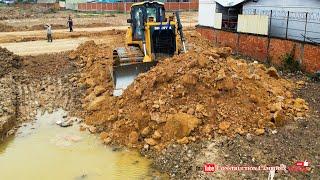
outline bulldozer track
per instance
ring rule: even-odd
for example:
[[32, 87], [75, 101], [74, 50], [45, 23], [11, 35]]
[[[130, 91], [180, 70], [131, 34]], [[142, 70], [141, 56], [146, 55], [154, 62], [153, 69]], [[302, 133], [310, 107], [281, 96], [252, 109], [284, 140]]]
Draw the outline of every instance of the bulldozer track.
[[50, 112], [57, 108], [61, 108], [67, 110], [71, 110], [70, 106], [74, 105], [75, 100], [70, 91], [72, 89], [72, 85], [68, 83], [62, 83], [61, 78], [52, 78], [48, 77], [41, 80], [32, 82], [17, 82], [17, 93], [18, 109], [17, 107], [18, 120], [21, 122], [27, 121], [33, 119], [39, 109]]

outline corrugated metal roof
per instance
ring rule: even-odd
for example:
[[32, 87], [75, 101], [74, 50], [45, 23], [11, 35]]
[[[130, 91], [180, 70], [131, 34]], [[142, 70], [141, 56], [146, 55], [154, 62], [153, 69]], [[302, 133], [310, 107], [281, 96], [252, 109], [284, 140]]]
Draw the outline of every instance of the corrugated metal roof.
[[225, 7], [231, 7], [241, 3], [247, 0], [216, 0], [216, 2]]

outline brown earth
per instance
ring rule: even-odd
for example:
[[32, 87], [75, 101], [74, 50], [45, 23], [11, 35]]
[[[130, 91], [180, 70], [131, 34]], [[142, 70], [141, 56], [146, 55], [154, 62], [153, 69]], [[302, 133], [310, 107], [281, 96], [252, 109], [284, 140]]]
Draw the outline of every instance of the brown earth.
[[20, 64], [20, 57], [16, 55], [4, 48], [1, 48], [0, 46], [0, 78], [6, 74], [7, 74], [11, 71], [17, 68], [19, 68]]
[[[70, 32], [55, 32], [53, 35], [53, 39], [64, 39], [71, 38], [90, 37], [99, 37], [104, 38], [109, 35], [112, 35], [116, 33], [125, 35], [125, 31], [121, 30], [111, 29], [113, 30], [104, 30], [95, 32], [91, 32], [83, 31], [68, 33]], [[47, 36], [46, 38], [45, 32], [43, 32], [39, 33], [39, 32], [32, 34], [32, 32], [29, 34], [24, 34], [18, 35], [20, 34], [14, 35], [16, 34], [11, 35], [7, 35], [3, 37], [0, 38], [0, 43], [23, 42], [33, 41], [42, 40], [46, 40]]]
[[0, 20], [15, 19], [29, 18], [36, 17], [40, 17], [47, 13], [52, 13], [54, 12], [53, 8], [40, 6], [34, 5], [28, 7], [22, 8], [24, 7], [5, 6], [1, 6], [0, 9], [1, 13], [0, 16]]
[[16, 83], [14, 75], [21, 64], [21, 60], [19, 56], [15, 55], [11, 52], [4, 48], [0, 48], [0, 142], [8, 133], [11, 134], [10, 130], [16, 125], [17, 112], [16, 107], [17, 103], [16, 92]]
[[[13, 134], [16, 129], [20, 126], [21, 122], [33, 120], [38, 111], [46, 112], [50, 113], [61, 107], [72, 115], [79, 117], [82, 117], [82, 103], [81, 102], [83, 90], [85, 90], [84, 86], [75, 82], [79, 77], [79, 68], [77, 61], [70, 61], [68, 52], [64, 52], [51, 54], [42, 54], [34, 56], [18, 56], [3, 48], [0, 48], [0, 68], [1, 72], [0, 81], [0, 134], [1, 138]], [[117, 31], [111, 31], [106, 33], [106, 36], [110, 37], [114, 37], [117, 42], [124, 34]], [[95, 55], [97, 49], [93, 49], [91, 54]]]
[[16, 120], [17, 116], [16, 107], [17, 102], [16, 95], [16, 86], [14, 78], [11, 74], [9, 75], [5, 75], [2, 77], [0, 77], [0, 141], [8, 135], [6, 134], [11, 134], [13, 133], [9, 131], [16, 125]]
[[71, 11], [62, 11], [54, 9], [50, 7], [44, 7], [40, 5], [35, 4], [27, 7], [18, 7], [0, 6], [0, 11], [2, 12], [0, 16], [0, 32], [26, 31], [41, 30], [45, 30], [44, 25], [48, 23], [51, 24], [53, 29], [67, 29], [67, 19], [69, 15], [73, 18], [74, 24], [74, 28], [93, 27], [103, 27], [115, 25], [120, 25], [119, 20], [120, 18], [125, 26], [126, 24], [126, 14], [106, 13], [96, 14], [91, 12], [86, 13]]
[[51, 112], [59, 108], [61, 108], [67, 111], [71, 114], [81, 117], [81, 105], [79, 97], [81, 97], [82, 92], [81, 88], [73, 84], [78, 75], [78, 67], [74, 62], [70, 61], [66, 52], [60, 52], [62, 53], [48, 54], [43, 54], [35, 56], [26, 56], [22, 57], [21, 67], [16, 75], [16, 80], [18, 88], [17, 92], [18, 102], [18, 120], [22, 122], [32, 120], [36, 114], [38, 110]]
[[[264, 134], [259, 136], [252, 134], [238, 135], [233, 138], [225, 137], [215, 133], [214, 137], [198, 142], [192, 143], [187, 146], [175, 145], [169, 146], [160, 156], [155, 153], [151, 155], [155, 160], [154, 167], [160, 167], [161, 171], [169, 172], [171, 179], [263, 179], [267, 179], [269, 172], [268, 170], [256, 171], [218, 171], [211, 173], [207, 173], [203, 172], [203, 163], [213, 163], [220, 166], [250, 166], [255, 167], [262, 166], [269, 167], [282, 165], [286, 166], [286, 170], [280, 170], [275, 172], [275, 179], [318, 179], [320, 171], [318, 166], [320, 163], [320, 155], [318, 150], [320, 147], [319, 141], [320, 115], [319, 109], [320, 105], [319, 96], [320, 98], [320, 83], [311, 81], [304, 75], [297, 75], [296, 73], [295, 77], [290, 77], [291, 80], [300, 84], [301, 80], [306, 83], [293, 92], [294, 96], [303, 98], [309, 103], [310, 109], [309, 116], [305, 118], [299, 118], [294, 121], [290, 121], [285, 126], [274, 129], [267, 128]], [[291, 171], [296, 162], [307, 160], [311, 163], [304, 171]], [[150, 153], [146, 152], [150, 157]]]
[[34, 119], [38, 111], [46, 112], [50, 113], [61, 107], [71, 115], [81, 117], [81, 104], [80, 99], [82, 95], [81, 87], [76, 86], [74, 83], [78, 75], [77, 68], [73, 61], [69, 61], [67, 53], [45, 54], [34, 56], [26, 56], [20, 57], [6, 50], [1, 48], [0, 66], [2, 75], [0, 77], [0, 138], [4, 138], [13, 134], [18, 127], [24, 122], [29, 121]]
[[[152, 147], [159, 150], [171, 143], [187, 144], [204, 138], [211, 137], [216, 133], [232, 137], [249, 133], [263, 136], [266, 128], [276, 129], [299, 117], [305, 117], [308, 109], [307, 103], [302, 99], [293, 97], [292, 92], [295, 88], [295, 84], [280, 77], [274, 68], [267, 68], [263, 65], [258, 63], [248, 63], [243, 60], [236, 60], [230, 57], [231, 49], [210, 47], [206, 41], [202, 39], [191, 42], [197, 35], [189, 35], [189, 47], [196, 47], [188, 52], [163, 61], [150, 71], [139, 76], [120, 98], [112, 97], [112, 87], [111, 78], [107, 70], [110, 63], [110, 47], [102, 47], [91, 43], [85, 44], [75, 52], [85, 52], [85, 57], [80, 53], [79, 57], [83, 65], [83, 73], [79, 83], [84, 83], [87, 88], [87, 95], [83, 102], [83, 106], [87, 111], [86, 122], [96, 127], [94, 131], [103, 132], [104, 141], [141, 148]], [[91, 52], [95, 49], [101, 49], [94, 54]], [[70, 59], [78, 58], [71, 54]], [[85, 48], [88, 52], [80, 50]], [[103, 49], [108, 50], [103, 53]]]

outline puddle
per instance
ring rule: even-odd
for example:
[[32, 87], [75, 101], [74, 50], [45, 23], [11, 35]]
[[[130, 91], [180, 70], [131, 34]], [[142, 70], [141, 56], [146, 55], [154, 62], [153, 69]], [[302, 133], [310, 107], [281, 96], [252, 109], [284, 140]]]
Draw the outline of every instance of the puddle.
[[125, 150], [118, 152], [114, 152], [111, 148], [105, 147], [97, 137], [86, 132], [80, 132], [78, 128], [74, 126], [66, 128], [60, 127], [54, 123], [63, 117], [65, 113], [62, 109], [51, 114], [37, 115], [36, 121], [32, 123], [26, 124], [19, 129], [15, 137], [10, 137], [0, 145], [0, 179], [11, 180], [33, 180], [37, 179], [50, 180], [79, 180], [83, 179], [92, 180], [121, 179], [146, 179], [148, 176], [150, 161], [142, 157], [136, 152]]

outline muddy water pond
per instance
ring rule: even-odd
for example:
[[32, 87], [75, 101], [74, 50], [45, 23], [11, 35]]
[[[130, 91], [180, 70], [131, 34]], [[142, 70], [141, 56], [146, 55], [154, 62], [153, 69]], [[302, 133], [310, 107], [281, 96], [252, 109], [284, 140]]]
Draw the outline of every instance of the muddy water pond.
[[80, 132], [78, 127], [75, 125], [67, 128], [63, 128], [56, 125], [56, 121], [63, 118], [66, 113], [62, 110], [58, 110], [51, 114], [44, 113], [42, 116], [39, 112], [35, 121], [31, 123], [25, 124], [20, 128], [14, 137], [10, 137], [4, 142], [0, 144], [0, 179], [11, 180], [34, 180], [38, 179], [45, 180], [73, 180], [81, 179], [96, 180], [119, 179], [149, 179], [150, 169], [150, 161], [142, 157], [136, 152], [127, 150], [115, 151], [110, 147], [105, 147], [97, 137], [86, 132]]

